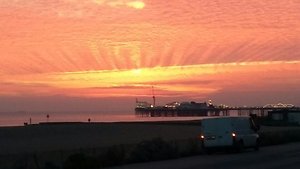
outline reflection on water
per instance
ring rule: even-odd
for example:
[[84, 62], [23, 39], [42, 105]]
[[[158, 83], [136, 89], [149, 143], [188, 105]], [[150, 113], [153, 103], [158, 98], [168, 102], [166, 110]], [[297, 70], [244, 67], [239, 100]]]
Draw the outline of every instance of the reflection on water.
[[[21, 126], [25, 123], [30, 124], [37, 124], [43, 122], [88, 122], [90, 118], [90, 122], [128, 122], [151, 121], [161, 121], [194, 120], [198, 120], [206, 117], [192, 116], [194, 117], [145, 117], [137, 116], [133, 113], [103, 113], [95, 112], [91, 113], [87, 112], [72, 112], [67, 113], [63, 112], [47, 113], [41, 113], [19, 112], [14, 112], [6, 113], [2, 112], [0, 115], [0, 126]], [[230, 111], [230, 116], [236, 116], [238, 115], [237, 111]], [[47, 119], [47, 114], [49, 116]]]
[[[25, 124], [23, 123], [27, 123], [30, 124], [30, 118], [32, 124], [36, 124], [42, 122], [47, 122], [47, 120], [50, 122], [86, 122], [90, 119], [91, 122], [128, 122], [151, 121], [162, 121], [185, 120], [195, 120], [204, 118], [202, 117], [145, 117], [135, 116], [134, 113], [122, 113], [114, 114], [104, 113], [106, 114], [100, 113], [34, 113], [18, 112], [14, 112], [12, 113], [0, 113], [0, 126], [21, 126]], [[49, 114], [49, 119], [47, 119], [47, 114]]]

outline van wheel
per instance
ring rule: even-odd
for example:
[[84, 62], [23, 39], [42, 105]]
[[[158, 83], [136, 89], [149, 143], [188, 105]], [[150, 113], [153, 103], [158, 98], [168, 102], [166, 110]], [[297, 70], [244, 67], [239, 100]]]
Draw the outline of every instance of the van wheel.
[[241, 152], [244, 150], [244, 145], [243, 140], [240, 140], [240, 141], [236, 143], [236, 147], [234, 148], [236, 148], [236, 152], [240, 153]]
[[254, 148], [255, 151], [259, 151], [260, 146], [259, 143], [260, 145], [259, 140], [258, 138], [256, 141], [256, 144]]

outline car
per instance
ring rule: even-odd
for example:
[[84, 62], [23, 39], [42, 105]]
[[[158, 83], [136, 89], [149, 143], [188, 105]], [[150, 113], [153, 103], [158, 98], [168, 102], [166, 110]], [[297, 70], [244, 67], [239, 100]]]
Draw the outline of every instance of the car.
[[259, 146], [260, 138], [258, 132], [260, 126], [256, 125], [251, 117], [216, 117], [214, 118], [208, 118], [201, 120], [201, 134], [200, 136], [202, 148], [207, 152], [217, 149], [224, 148], [230, 148], [240, 152], [245, 148], [249, 148], [250, 147], [256, 149], [254, 150], [259, 150]]

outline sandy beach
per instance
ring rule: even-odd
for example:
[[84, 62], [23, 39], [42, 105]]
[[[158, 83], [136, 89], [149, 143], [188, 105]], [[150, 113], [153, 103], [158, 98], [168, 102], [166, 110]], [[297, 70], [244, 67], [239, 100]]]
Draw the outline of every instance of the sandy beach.
[[[0, 127], [0, 155], [45, 152], [50, 151], [61, 151], [77, 149], [96, 148], [108, 147], [108, 146], [124, 144], [133, 144], [138, 143], [144, 140], [148, 140], [159, 137], [165, 140], [186, 140], [192, 138], [196, 138], [200, 132], [200, 121], [184, 121], [182, 122], [130, 122], [108, 123], [56, 123], [32, 125], [15, 127]], [[284, 130], [299, 129], [299, 127], [267, 127], [263, 126], [261, 129], [262, 132], [266, 132]]]
[[[93, 155], [100, 153], [107, 148], [116, 145], [125, 145], [125, 147], [130, 147], [135, 144], [145, 140], [149, 140], [159, 137], [167, 141], [181, 141], [185, 142], [189, 140], [198, 137], [200, 133], [200, 121], [182, 121], [172, 122], [129, 122], [107, 123], [54, 123], [33, 125], [14, 127], [0, 127], [0, 169], [14, 168], [18, 168], [18, 166], [37, 166], [37, 161], [41, 164], [45, 164], [49, 161], [54, 161], [58, 164], [62, 164], [67, 157], [72, 154], [84, 152]], [[268, 127], [262, 126], [261, 132], [288, 131], [294, 130], [299, 132], [300, 128], [298, 127]]]
[[200, 132], [200, 125], [195, 122], [191, 123], [175, 122], [153, 122], [141, 123], [135, 122], [137, 123], [71, 123], [49, 124], [32, 125], [19, 127], [4, 127], [0, 128], [0, 155], [11, 154], [31, 153], [36, 152], [54, 151], [78, 149], [107, 147], [109, 146], [123, 144], [133, 144], [144, 140], [148, 140], [153, 138], [160, 137], [166, 140], [176, 140], [194, 138], [198, 136]]
[[[126, 144], [133, 144], [138, 143], [144, 140], [148, 140], [159, 137], [165, 140], [185, 140], [198, 137], [199, 136], [200, 130], [200, 121], [182, 121], [180, 122], [129, 122], [107, 123], [58, 123], [40, 124], [15, 127], [0, 127], [0, 155], [16, 154], [33, 153], [37, 153], [51, 151], [65, 151], [77, 149], [99, 148], [103, 148], [115, 145]], [[299, 127], [270, 127], [262, 126], [261, 132], [267, 132], [287, 130], [299, 130]]]

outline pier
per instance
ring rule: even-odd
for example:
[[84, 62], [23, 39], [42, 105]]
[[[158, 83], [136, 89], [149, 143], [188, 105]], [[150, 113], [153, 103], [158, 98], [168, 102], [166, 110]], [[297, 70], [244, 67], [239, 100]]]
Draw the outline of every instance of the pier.
[[137, 116], [156, 117], [177, 117], [183, 116], [181, 117], [203, 116], [228, 116], [233, 115], [242, 116], [249, 115], [253, 114], [261, 117], [268, 116], [268, 112], [275, 111], [300, 111], [300, 107], [265, 107], [267, 106], [259, 107], [219, 107], [207, 106], [209, 107], [199, 108], [178, 108], [160, 107], [156, 107], [138, 108], [134, 109]]

